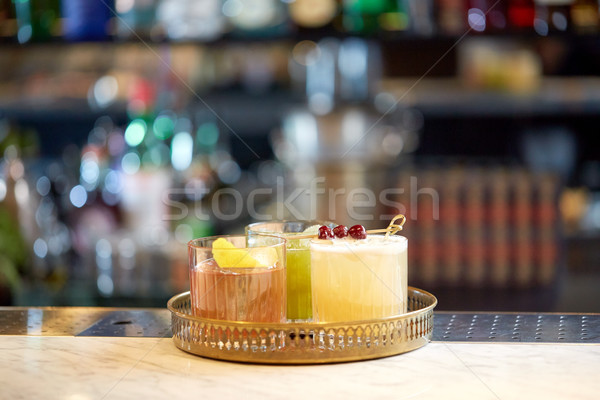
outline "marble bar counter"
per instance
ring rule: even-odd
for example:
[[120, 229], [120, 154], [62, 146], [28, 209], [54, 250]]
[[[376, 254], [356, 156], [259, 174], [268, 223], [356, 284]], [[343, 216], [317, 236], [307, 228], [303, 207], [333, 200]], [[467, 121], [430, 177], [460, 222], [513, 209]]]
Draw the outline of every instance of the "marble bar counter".
[[196, 399], [261, 398], [307, 399], [316, 398], [339, 399], [356, 398], [403, 399], [600, 399], [600, 314], [466, 313], [434, 312], [434, 339], [422, 348], [396, 356], [368, 361], [325, 365], [279, 366], [233, 363], [202, 358], [179, 350], [171, 340], [170, 315], [167, 310], [156, 309], [56, 308], [0, 308], [0, 399], [66, 399], [71, 400], [192, 398]]

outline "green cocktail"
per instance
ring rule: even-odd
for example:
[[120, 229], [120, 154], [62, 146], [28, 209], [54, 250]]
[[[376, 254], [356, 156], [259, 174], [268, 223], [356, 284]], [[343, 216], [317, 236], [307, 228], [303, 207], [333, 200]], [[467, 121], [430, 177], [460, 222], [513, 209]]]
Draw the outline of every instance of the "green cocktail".
[[275, 221], [271, 222], [262, 222], [251, 224], [246, 227], [246, 232], [249, 236], [253, 233], [265, 233], [283, 237], [287, 239], [286, 254], [286, 267], [287, 275], [286, 279], [287, 291], [287, 320], [312, 320], [311, 270], [310, 265], [311, 260], [310, 251], [310, 239], [294, 239], [294, 236], [312, 234], [317, 235], [320, 225], [334, 225], [330, 222], [316, 221]]

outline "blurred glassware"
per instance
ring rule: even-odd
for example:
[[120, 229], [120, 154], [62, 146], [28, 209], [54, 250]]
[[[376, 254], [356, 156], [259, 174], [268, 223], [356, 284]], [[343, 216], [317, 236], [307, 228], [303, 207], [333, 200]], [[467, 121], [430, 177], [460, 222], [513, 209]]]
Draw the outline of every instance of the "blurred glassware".
[[144, 39], [150, 38], [156, 23], [156, 9], [158, 4], [158, 0], [115, 0], [115, 9], [117, 14], [116, 23], [116, 34], [118, 38], [125, 39], [131, 38]]
[[545, 128], [529, 129], [524, 132], [519, 143], [521, 148], [522, 157], [529, 170], [536, 172], [549, 172], [555, 174], [560, 177], [562, 181], [567, 182], [572, 178], [576, 167], [577, 159], [577, 141], [574, 132], [567, 128], [558, 126], [550, 126]]
[[[379, 47], [374, 43], [356, 38], [349, 38], [341, 41], [327, 37], [318, 43], [302, 43], [309, 48], [292, 54], [290, 64], [298, 69], [305, 67], [307, 106], [294, 108], [284, 115], [280, 133], [273, 136], [274, 151], [279, 160], [289, 168], [292, 177], [285, 190], [305, 190], [315, 196], [299, 196], [295, 198], [293, 206], [299, 213], [283, 217], [299, 219], [321, 219], [336, 220], [349, 225], [357, 222], [366, 215], [379, 215], [381, 210], [375, 205], [360, 210], [353, 214], [346, 205], [349, 196], [371, 190], [377, 193], [384, 183], [386, 166], [398, 156], [399, 152], [387, 152], [382, 146], [392, 144], [397, 138], [386, 123], [380, 123], [384, 117], [372, 107], [374, 94], [373, 84], [379, 81], [381, 72]], [[324, 190], [326, 194], [335, 191], [342, 194], [332, 199], [321, 195], [317, 201], [315, 190]], [[298, 73], [297, 78], [302, 79], [303, 74]]]
[[507, 1], [481, 0], [468, 0], [467, 22], [473, 33], [490, 32], [500, 32], [506, 30], [508, 25], [507, 8]]
[[288, 33], [289, 28], [287, 11], [284, 3], [279, 0], [226, 0], [223, 4], [222, 11], [232, 28], [231, 34], [235, 36], [258, 37], [263, 37], [278, 36]]
[[185, 253], [177, 250], [182, 244], [172, 240], [159, 242], [152, 244], [143, 244], [130, 237], [129, 232], [124, 230], [114, 231], [110, 236], [99, 236], [96, 240], [91, 252], [94, 268], [92, 276], [94, 291], [100, 298], [96, 300], [101, 304], [158, 304], [166, 298], [180, 290], [189, 289], [187, 269], [187, 258]]
[[187, 40], [211, 41], [219, 38], [223, 33], [225, 26], [225, 20], [222, 10], [223, 0], [160, 0], [156, 13], [157, 23], [164, 30], [166, 37], [174, 41]]
[[436, 32], [436, 26], [434, 14], [435, 10], [434, 0], [408, 0], [408, 3], [410, 15], [410, 30], [413, 34], [426, 37], [431, 36]]
[[596, 192], [597, 193], [592, 193], [589, 197], [589, 202], [588, 202], [584, 216], [581, 218], [580, 222], [582, 230], [591, 233], [596, 233], [600, 232], [600, 193]]
[[536, 32], [542, 36], [546, 36], [550, 32], [564, 32], [571, 29], [570, 7], [574, 0], [536, 0], [534, 28]]
[[[351, 158], [359, 157], [362, 161], [377, 159], [381, 149], [376, 146], [379, 128], [369, 133], [369, 129], [380, 116], [372, 115], [362, 106], [372, 98], [373, 86], [380, 76], [380, 53], [376, 44], [357, 38], [349, 38], [343, 41], [327, 37], [311, 47], [305, 61], [306, 75], [305, 84], [308, 109], [299, 108], [285, 115], [282, 129], [283, 137], [294, 149], [295, 156], [288, 154], [291, 158], [285, 161], [290, 162], [297, 156], [304, 160], [320, 161], [329, 160], [334, 163], [343, 156]], [[298, 62], [298, 58], [293, 55], [289, 62], [294, 64]]]
[[79, 265], [69, 263], [72, 247], [71, 234], [67, 225], [73, 207], [69, 201], [69, 190], [74, 184], [73, 177], [59, 161], [48, 161], [40, 158], [37, 149], [35, 136], [31, 133], [24, 135], [14, 130], [0, 139], [0, 148], [4, 148], [4, 160], [10, 179], [6, 184], [8, 190], [3, 203], [11, 210], [11, 214], [17, 216], [18, 225], [11, 233], [13, 239], [5, 241], [15, 247], [8, 254], [18, 251], [21, 237], [26, 250], [26, 265], [21, 271], [19, 289], [15, 294], [15, 298], [21, 298], [26, 294], [36, 293], [37, 299], [46, 304], [49, 297], [64, 289], [69, 278]]

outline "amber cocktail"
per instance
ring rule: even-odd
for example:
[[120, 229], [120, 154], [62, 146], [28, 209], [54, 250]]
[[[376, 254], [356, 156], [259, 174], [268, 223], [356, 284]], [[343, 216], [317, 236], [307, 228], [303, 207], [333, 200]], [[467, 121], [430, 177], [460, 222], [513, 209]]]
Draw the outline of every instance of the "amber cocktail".
[[266, 235], [254, 235], [252, 236], [230, 236], [210, 237], [192, 240], [188, 243], [190, 274], [190, 295], [193, 315], [205, 318], [234, 321], [265, 322], [286, 322], [286, 286], [285, 239]]

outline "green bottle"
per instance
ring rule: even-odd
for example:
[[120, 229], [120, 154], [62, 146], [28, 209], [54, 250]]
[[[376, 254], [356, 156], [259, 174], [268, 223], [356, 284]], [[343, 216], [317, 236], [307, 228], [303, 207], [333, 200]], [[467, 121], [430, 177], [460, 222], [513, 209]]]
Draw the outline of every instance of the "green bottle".
[[343, 24], [344, 28], [347, 32], [369, 34], [385, 31], [405, 31], [409, 26], [409, 12], [407, 3], [405, 1], [391, 0], [343, 0]]

